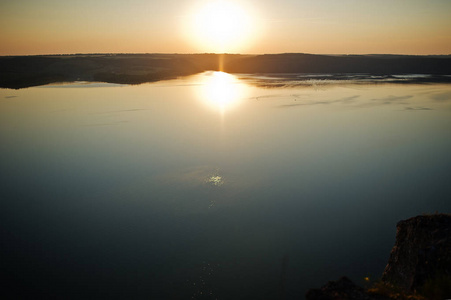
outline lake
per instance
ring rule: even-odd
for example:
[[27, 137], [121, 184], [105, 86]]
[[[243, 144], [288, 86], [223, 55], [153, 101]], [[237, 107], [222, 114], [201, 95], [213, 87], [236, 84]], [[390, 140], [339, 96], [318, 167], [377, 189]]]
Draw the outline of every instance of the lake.
[[18, 295], [34, 298], [40, 296], [67, 298], [226, 299], [302, 299], [308, 288], [316, 288], [345, 274], [363, 287], [367, 276], [372, 282], [380, 278], [395, 240], [396, 222], [419, 214], [451, 211], [451, 84], [414, 84], [388, 83], [383, 80], [349, 80], [306, 79], [301, 75], [287, 77], [235, 75], [218, 72], [206, 72], [194, 76], [134, 86], [82, 82], [59, 84], [16, 90], [0, 89], [0, 196], [1, 260], [4, 284], [17, 286]]

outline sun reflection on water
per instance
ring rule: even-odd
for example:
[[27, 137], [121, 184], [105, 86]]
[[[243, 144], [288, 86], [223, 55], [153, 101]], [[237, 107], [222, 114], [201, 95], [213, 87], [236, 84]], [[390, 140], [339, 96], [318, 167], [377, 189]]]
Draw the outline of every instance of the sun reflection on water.
[[222, 113], [236, 106], [245, 95], [244, 86], [238, 82], [235, 76], [222, 72], [209, 72], [204, 77], [202, 83], [202, 87], [200, 91], [200, 98], [208, 105], [214, 109], [218, 110]]
[[222, 177], [218, 175], [215, 175], [210, 177], [205, 181], [209, 184], [213, 186], [222, 186], [224, 183], [224, 181]]

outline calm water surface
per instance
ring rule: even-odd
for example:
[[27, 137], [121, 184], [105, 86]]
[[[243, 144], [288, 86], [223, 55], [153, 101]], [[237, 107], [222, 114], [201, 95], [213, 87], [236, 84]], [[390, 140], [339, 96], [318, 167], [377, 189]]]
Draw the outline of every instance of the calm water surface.
[[394, 242], [396, 221], [420, 214], [451, 211], [451, 85], [428, 84], [418, 85], [317, 81], [279, 81], [274, 78], [231, 75], [217, 72], [209, 72], [186, 78], [136, 86], [78, 83], [13, 90], [0, 89], [0, 212], [2, 281], [9, 285], [19, 284], [18, 293], [70, 298], [225, 299], [276, 299], [285, 293], [286, 299], [302, 298], [306, 290], [346, 275], [360, 285], [368, 275], [373, 281], [380, 277]]

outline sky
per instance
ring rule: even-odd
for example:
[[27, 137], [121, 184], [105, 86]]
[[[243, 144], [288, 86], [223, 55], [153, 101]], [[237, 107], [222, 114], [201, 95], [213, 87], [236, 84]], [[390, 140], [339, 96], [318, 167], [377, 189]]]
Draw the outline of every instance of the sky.
[[[273, 53], [356, 54], [451, 54], [451, 0], [314, 0], [167, 0], [161, 1], [149, 0], [0, 0], [0, 55], [68, 54], [75, 53], [192, 53], [219, 52], [256, 54]], [[206, 7], [216, 1], [229, 2], [234, 5], [233, 16], [239, 12], [246, 20], [240, 23], [230, 15], [212, 18], [223, 22], [221, 29], [234, 27], [233, 31], [226, 33], [233, 37], [221, 44], [213, 39], [223, 36], [215, 32], [201, 32], [216, 27], [207, 23], [196, 24]]]

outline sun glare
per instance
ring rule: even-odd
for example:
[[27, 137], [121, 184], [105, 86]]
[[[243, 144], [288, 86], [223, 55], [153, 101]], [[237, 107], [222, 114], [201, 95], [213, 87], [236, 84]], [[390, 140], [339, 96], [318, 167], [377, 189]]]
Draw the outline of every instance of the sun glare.
[[241, 6], [234, 2], [222, 0], [216, 0], [205, 3], [203, 6], [196, 8], [191, 17], [188, 36], [189, 35], [198, 48], [206, 52], [228, 52], [241, 51], [255, 35], [256, 24], [250, 13]]
[[209, 106], [216, 110], [218, 110], [222, 113], [227, 110], [238, 104], [239, 101], [246, 95], [242, 85], [237, 82], [236, 76], [222, 72], [210, 72], [205, 75], [203, 75], [202, 84], [199, 97]]

